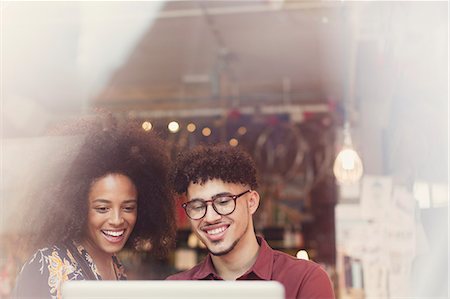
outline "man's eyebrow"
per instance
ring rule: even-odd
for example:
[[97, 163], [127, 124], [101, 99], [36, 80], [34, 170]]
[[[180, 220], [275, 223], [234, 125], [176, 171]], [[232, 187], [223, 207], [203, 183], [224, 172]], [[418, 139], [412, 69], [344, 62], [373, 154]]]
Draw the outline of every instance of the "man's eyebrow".
[[212, 198], [216, 198], [222, 196], [228, 196], [232, 194], [229, 192], [222, 192], [217, 194], [213, 196], [212, 197]]
[[[222, 196], [228, 196], [232, 194], [229, 192], [222, 192], [217, 194], [216, 194], [211, 197], [212, 199]], [[205, 199], [201, 198], [192, 198], [190, 201], [198, 200], [203, 201], [205, 201]]]

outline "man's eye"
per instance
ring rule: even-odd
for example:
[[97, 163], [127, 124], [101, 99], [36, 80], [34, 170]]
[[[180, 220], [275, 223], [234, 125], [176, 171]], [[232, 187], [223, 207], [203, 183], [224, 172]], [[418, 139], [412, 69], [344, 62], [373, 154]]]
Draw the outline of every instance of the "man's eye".
[[190, 209], [193, 210], [199, 210], [203, 209], [205, 205], [201, 202], [191, 202], [189, 205]]
[[221, 198], [216, 198], [214, 202], [217, 205], [225, 205], [229, 204], [232, 200], [232, 198], [230, 197], [219, 197]]

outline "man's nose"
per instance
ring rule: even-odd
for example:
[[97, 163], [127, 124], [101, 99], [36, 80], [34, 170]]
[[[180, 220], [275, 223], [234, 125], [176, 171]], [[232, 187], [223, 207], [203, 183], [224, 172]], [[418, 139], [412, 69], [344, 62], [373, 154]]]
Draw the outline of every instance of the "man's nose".
[[204, 217], [205, 221], [210, 222], [214, 222], [221, 218], [221, 215], [217, 213], [213, 207], [213, 206], [212, 202], [207, 202], [206, 205], [205, 210], [206, 208], [206, 213]]

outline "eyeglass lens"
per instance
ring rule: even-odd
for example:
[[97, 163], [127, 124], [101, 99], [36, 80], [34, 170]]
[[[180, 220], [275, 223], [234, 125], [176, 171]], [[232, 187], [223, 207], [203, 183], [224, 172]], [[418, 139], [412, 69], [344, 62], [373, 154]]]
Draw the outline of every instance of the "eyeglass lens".
[[[220, 215], [225, 215], [229, 214], [234, 211], [235, 206], [235, 202], [231, 196], [223, 196], [221, 197], [215, 198], [212, 202], [213, 209]], [[186, 206], [186, 211], [189, 217], [195, 219], [199, 219], [203, 217], [206, 213], [207, 206], [207, 202], [200, 200], [195, 200], [190, 202]]]

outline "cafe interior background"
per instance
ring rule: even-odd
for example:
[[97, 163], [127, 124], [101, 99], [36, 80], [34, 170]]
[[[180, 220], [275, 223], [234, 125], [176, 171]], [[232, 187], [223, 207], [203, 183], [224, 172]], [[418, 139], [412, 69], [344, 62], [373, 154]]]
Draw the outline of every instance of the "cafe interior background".
[[[332, 278], [338, 298], [448, 298], [448, 2], [376, 2], [264, 0], [260, 1], [48, 2], [1, 2], [1, 155], [0, 298], [7, 298], [24, 257], [15, 247], [18, 235], [32, 233], [19, 231], [11, 219], [20, 212], [27, 189], [49, 159], [49, 152], [67, 145], [73, 136], [55, 136], [54, 129], [82, 118], [89, 118], [97, 111], [109, 111], [121, 122], [139, 122], [146, 131], [156, 131], [171, 143], [171, 156], [200, 143], [225, 143], [243, 148], [254, 157], [260, 174], [262, 203], [255, 217], [256, 229], [275, 248], [301, 258], [308, 258], [322, 265]], [[166, 260], [154, 260], [143, 250], [126, 249], [120, 253], [131, 279], [164, 279], [167, 275], [191, 267], [206, 255], [205, 249], [190, 231], [187, 219], [177, 207], [177, 246]]]

